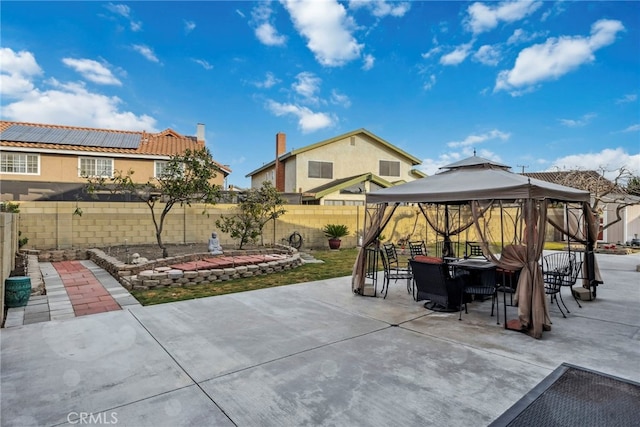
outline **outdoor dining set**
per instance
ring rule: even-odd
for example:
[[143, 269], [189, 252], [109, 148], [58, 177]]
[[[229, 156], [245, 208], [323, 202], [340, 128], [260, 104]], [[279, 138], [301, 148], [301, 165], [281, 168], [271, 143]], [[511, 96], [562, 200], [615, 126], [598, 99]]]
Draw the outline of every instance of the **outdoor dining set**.
[[[450, 312], [459, 312], [459, 319], [462, 320], [462, 307], [468, 313], [467, 303], [491, 298], [492, 307], [490, 316], [496, 314], [497, 324], [500, 324], [499, 305], [499, 296], [501, 292], [504, 316], [504, 324], [506, 329], [507, 306], [514, 306], [514, 296], [516, 292], [520, 271], [500, 268], [483, 254], [481, 246], [476, 242], [466, 242], [463, 257], [443, 256], [442, 246], [437, 250], [439, 256], [430, 256], [424, 241], [408, 242], [408, 251], [402, 258], [398, 253], [406, 251], [391, 243], [382, 245], [374, 250], [382, 261], [383, 273], [381, 295], [386, 298], [391, 282], [405, 281], [407, 291], [415, 301], [426, 301], [423, 306], [431, 311]], [[550, 299], [551, 303], [555, 302], [563, 317], [569, 310], [563, 300], [561, 291], [563, 287], [568, 287], [579, 308], [581, 304], [572, 290], [581, 274], [583, 261], [574, 252], [559, 251], [542, 257], [541, 262], [545, 293]]]

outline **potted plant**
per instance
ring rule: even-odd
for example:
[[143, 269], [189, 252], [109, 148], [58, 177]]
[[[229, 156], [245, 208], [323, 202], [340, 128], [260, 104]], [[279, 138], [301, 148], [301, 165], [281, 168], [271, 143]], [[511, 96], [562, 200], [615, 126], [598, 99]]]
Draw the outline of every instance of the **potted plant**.
[[322, 230], [325, 236], [329, 238], [329, 243], [330, 249], [339, 249], [341, 242], [340, 238], [348, 235], [349, 233], [348, 227], [346, 225], [338, 224], [326, 224]]

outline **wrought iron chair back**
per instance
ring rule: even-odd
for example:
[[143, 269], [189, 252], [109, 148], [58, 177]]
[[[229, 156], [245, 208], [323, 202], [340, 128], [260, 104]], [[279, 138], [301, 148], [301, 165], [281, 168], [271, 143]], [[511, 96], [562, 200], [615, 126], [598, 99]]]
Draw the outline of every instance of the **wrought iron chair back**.
[[477, 257], [481, 257], [485, 258], [485, 256], [479, 243], [475, 242], [466, 242], [465, 251], [465, 258]]
[[421, 255], [426, 256], [427, 254], [427, 250], [424, 241], [415, 241], [413, 242], [409, 242], [409, 246], [411, 258], [413, 259], [417, 256]]
[[[496, 272], [495, 268], [482, 273], [479, 277], [474, 278], [480, 282], [468, 281], [465, 285], [463, 294], [482, 296], [491, 296], [492, 300], [492, 304], [491, 317], [494, 313], [494, 304], [496, 308], [497, 325], [499, 322], [499, 314], [498, 305], [499, 301], [497, 296], [498, 286], [497, 288]], [[466, 300], [464, 304], [466, 315], [468, 313]], [[460, 309], [459, 320], [461, 320], [462, 311]], [[462, 305], [463, 301], [461, 296], [460, 304]]]
[[411, 295], [413, 292], [413, 288], [412, 284], [413, 276], [410, 267], [402, 267], [401, 268], [396, 249], [394, 244], [384, 244], [381, 253], [381, 257], [384, 270], [384, 281], [381, 293], [383, 293], [385, 298], [386, 298], [390, 281], [392, 280], [396, 281], [402, 279], [407, 281], [407, 290]]
[[547, 255], [543, 258], [543, 278], [545, 285], [545, 293], [550, 296], [551, 302], [555, 301], [562, 315], [567, 318], [558, 301], [558, 295], [567, 313], [571, 313], [562, 299], [561, 289], [564, 285], [571, 288], [572, 295], [573, 293], [572, 287], [576, 281], [581, 267], [576, 260], [575, 253], [571, 253], [563, 251]]

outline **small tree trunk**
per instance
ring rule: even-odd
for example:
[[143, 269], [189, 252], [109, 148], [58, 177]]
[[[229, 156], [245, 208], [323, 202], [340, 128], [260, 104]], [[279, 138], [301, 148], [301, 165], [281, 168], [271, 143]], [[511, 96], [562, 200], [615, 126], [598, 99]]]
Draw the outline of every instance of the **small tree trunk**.
[[162, 241], [161, 234], [162, 233], [156, 233], [156, 236], [158, 245], [162, 250], [162, 256], [163, 258], [167, 258], [168, 257], [168, 253], [167, 249], [163, 243]]

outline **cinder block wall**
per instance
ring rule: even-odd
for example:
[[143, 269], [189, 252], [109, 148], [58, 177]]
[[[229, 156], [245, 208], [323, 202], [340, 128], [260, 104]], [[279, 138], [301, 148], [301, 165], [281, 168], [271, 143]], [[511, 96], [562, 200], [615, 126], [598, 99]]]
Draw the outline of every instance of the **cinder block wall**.
[[[20, 202], [21, 230], [24, 236], [30, 239], [24, 249], [60, 249], [117, 246], [128, 244], [156, 244], [155, 229], [148, 205], [141, 203], [102, 202]], [[357, 243], [356, 231], [363, 228], [365, 208], [351, 206], [337, 207], [285, 205], [287, 212], [276, 221], [274, 230], [273, 221], [266, 225], [263, 234], [265, 244], [282, 243], [296, 230], [303, 236], [305, 248], [328, 248], [327, 240], [320, 230], [325, 224], [336, 223], [348, 225], [351, 235], [343, 238], [343, 247], [355, 247]], [[163, 242], [183, 244], [196, 243], [206, 243], [212, 232], [217, 230], [223, 247], [234, 248], [238, 242], [218, 230], [214, 222], [223, 215], [232, 215], [236, 212], [237, 206], [228, 204], [209, 206], [200, 204], [190, 206], [174, 206], [166, 217], [162, 234]], [[77, 207], [82, 211], [82, 215], [73, 215]], [[155, 208], [158, 220], [162, 206]]]
[[[143, 203], [105, 202], [20, 202], [20, 228], [23, 236], [30, 239], [24, 249], [62, 249], [119, 246], [127, 244], [156, 244], [155, 230], [149, 208]], [[355, 247], [358, 243], [358, 233], [363, 231], [366, 215], [364, 206], [325, 206], [285, 205], [286, 213], [275, 222], [271, 221], [265, 226], [263, 234], [264, 244], [283, 243], [295, 230], [302, 235], [305, 248], [328, 248], [327, 239], [321, 231], [325, 224], [347, 224], [351, 234], [342, 239], [342, 247], [347, 248]], [[229, 204], [209, 206], [194, 203], [192, 206], [174, 206], [166, 218], [162, 235], [163, 242], [174, 244], [206, 243], [213, 230], [218, 232], [222, 246], [228, 248], [237, 248], [237, 242], [217, 229], [215, 221], [224, 215], [234, 215], [238, 206]], [[426, 220], [416, 207], [404, 206], [398, 208], [383, 233], [385, 241], [396, 243], [400, 240], [423, 240], [427, 242], [436, 242], [435, 232], [427, 225]], [[472, 226], [460, 239], [479, 240]], [[73, 215], [76, 208], [81, 209], [82, 215]], [[157, 206], [156, 211], [158, 220], [162, 206]]]

